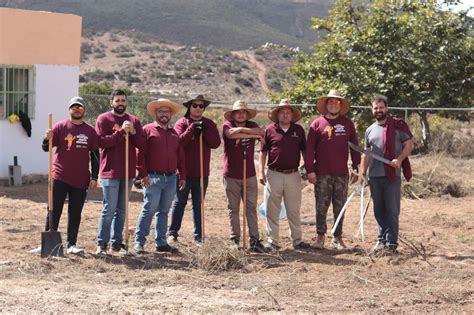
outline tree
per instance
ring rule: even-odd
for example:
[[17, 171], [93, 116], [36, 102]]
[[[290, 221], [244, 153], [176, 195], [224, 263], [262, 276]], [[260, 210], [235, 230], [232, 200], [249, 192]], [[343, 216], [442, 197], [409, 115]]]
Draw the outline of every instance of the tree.
[[[366, 5], [353, 5], [351, 0], [336, 0], [333, 8], [326, 19], [312, 18], [313, 29], [323, 33], [322, 40], [312, 46], [312, 54], [302, 54], [290, 71], [297, 77], [295, 86], [282, 95], [298, 102], [313, 102], [318, 97], [335, 88], [340, 90], [355, 104], [368, 105], [373, 94], [383, 94], [387, 96], [392, 107], [468, 107], [472, 104], [474, 56], [472, 34], [472, 20], [464, 13], [444, 12], [436, 1], [406, 1], [376, 0]], [[426, 111], [417, 111], [424, 130], [423, 147], [427, 149], [430, 142], [429, 126]], [[365, 122], [365, 127], [371, 119], [367, 111], [354, 111], [355, 116]]]

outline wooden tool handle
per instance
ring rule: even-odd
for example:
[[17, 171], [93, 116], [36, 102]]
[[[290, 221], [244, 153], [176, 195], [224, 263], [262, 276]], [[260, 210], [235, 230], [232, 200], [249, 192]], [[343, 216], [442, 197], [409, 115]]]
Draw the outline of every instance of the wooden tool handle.
[[[48, 142], [48, 148], [49, 146], [48, 155], [48, 210], [52, 212], [53, 210], [53, 201], [52, 180], [52, 159], [53, 155], [52, 148], [52, 137]], [[48, 129], [52, 129], [52, 113], [48, 113]]]
[[129, 237], [129, 226], [128, 222], [129, 210], [129, 135], [130, 134], [126, 133], [125, 138], [125, 239], [128, 245]]

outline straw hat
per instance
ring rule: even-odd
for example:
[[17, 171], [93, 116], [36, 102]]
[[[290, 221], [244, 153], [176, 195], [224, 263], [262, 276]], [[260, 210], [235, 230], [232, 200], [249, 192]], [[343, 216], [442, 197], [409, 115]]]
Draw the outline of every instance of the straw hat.
[[350, 105], [348, 100], [340, 96], [340, 93], [336, 90], [330, 90], [329, 94], [326, 96], [320, 97], [317, 101], [316, 105], [318, 110], [324, 115], [328, 112], [326, 107], [327, 101], [330, 98], [336, 98], [340, 100], [341, 102], [341, 106], [339, 115], [344, 115], [348, 113]]
[[156, 110], [163, 107], [168, 107], [171, 111], [172, 116], [180, 112], [180, 108], [177, 104], [173, 102], [168, 99], [162, 98], [159, 99], [151, 102], [147, 104], [147, 110], [150, 115], [154, 117], [156, 116]]
[[233, 120], [232, 113], [235, 111], [243, 110], [247, 111], [248, 114], [247, 119], [249, 120], [255, 117], [257, 113], [257, 111], [253, 109], [249, 109], [246, 102], [242, 100], [237, 100], [239, 101], [234, 102], [232, 109], [228, 111], [224, 112], [224, 118], [227, 120], [231, 121]]
[[278, 114], [279, 110], [283, 108], [287, 108], [291, 109], [293, 114], [292, 121], [293, 123], [298, 121], [302, 118], [302, 114], [299, 108], [295, 107], [290, 104], [289, 100], [285, 99], [281, 99], [279, 106], [273, 107], [268, 113], [268, 118], [273, 121], [273, 122], [278, 123]]

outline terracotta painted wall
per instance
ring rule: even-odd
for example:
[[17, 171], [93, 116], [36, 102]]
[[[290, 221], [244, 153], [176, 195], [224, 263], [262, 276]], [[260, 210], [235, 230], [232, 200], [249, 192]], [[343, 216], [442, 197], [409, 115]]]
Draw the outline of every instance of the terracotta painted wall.
[[4, 8], [0, 8], [0, 64], [50, 64], [79, 65], [80, 61], [80, 46], [82, 23], [82, 17], [70, 14], [63, 14], [40, 11], [35, 11]]

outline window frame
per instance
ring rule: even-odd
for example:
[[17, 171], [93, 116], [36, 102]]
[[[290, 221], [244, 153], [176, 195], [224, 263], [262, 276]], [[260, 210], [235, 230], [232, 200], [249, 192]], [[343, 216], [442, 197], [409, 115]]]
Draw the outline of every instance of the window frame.
[[[30, 119], [34, 119], [35, 107], [35, 67], [32, 65], [22, 65], [0, 64], [0, 90], [0, 120], [6, 120], [13, 113], [18, 115], [19, 111], [22, 110], [27, 114]], [[19, 103], [25, 95], [27, 98], [26, 108], [26, 113]], [[25, 73], [27, 70], [27, 78], [25, 81]], [[20, 72], [23, 76], [23, 79], [20, 74]]]

